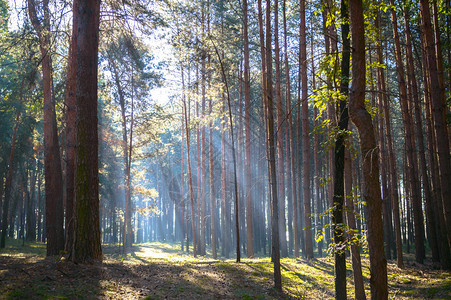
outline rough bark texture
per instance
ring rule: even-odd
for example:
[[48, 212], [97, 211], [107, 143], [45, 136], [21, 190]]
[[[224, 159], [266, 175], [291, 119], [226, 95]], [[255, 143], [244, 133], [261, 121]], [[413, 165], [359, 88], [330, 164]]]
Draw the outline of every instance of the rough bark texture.
[[58, 139], [54, 97], [52, 91], [53, 87], [52, 74], [52, 67], [50, 38], [50, 17], [49, 4], [48, 0], [44, 0], [42, 5], [44, 18], [42, 22], [38, 19], [35, 0], [28, 0], [28, 11], [31, 22], [39, 38], [41, 56], [44, 108], [44, 161], [46, 208], [46, 225], [47, 247], [47, 255], [57, 255], [60, 251], [64, 249], [63, 210], [63, 200], [62, 177], [61, 162]]
[[99, 212], [98, 142], [97, 91], [99, 25], [100, 9], [100, 0], [75, 0], [79, 2], [79, 10], [77, 47], [76, 100], [77, 111], [76, 118], [76, 133], [75, 190], [75, 236], [73, 252], [73, 261], [79, 263], [90, 262], [102, 259], [102, 253], [100, 235]]
[[371, 277], [370, 281], [371, 295], [372, 299], [388, 299], [387, 274], [387, 264], [384, 253], [384, 247], [382, 217], [382, 204], [379, 177], [378, 156], [376, 141], [371, 117], [365, 108], [365, 87], [366, 75], [365, 54], [364, 25], [362, 0], [349, 0], [351, 32], [352, 36], [352, 59], [353, 63], [352, 74], [352, 84], [350, 92], [349, 112], [351, 119], [358, 129], [362, 156], [363, 189], [362, 194], [367, 206], [367, 216], [368, 242], [370, 261], [370, 267]]

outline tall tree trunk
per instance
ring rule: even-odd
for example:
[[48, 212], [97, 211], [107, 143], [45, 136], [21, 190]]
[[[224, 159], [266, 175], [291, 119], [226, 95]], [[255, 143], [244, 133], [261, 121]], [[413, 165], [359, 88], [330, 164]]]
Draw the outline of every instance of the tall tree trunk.
[[349, 87], [350, 51], [349, 28], [349, 16], [347, 0], [341, 0], [342, 55], [340, 87], [340, 93], [339, 114], [340, 116], [338, 125], [340, 130], [336, 139], [335, 146], [335, 155], [334, 159], [335, 163], [334, 181], [333, 212], [332, 218], [334, 242], [338, 247], [335, 251], [334, 255], [335, 259], [335, 299], [347, 299], [346, 282], [346, 255], [345, 251], [341, 250], [345, 240], [345, 235], [344, 212], [343, 214], [345, 200], [344, 179], [345, 149], [345, 142], [346, 134], [345, 132], [348, 128], [348, 108], [346, 102], [349, 92]]
[[423, 35], [426, 52], [429, 80], [431, 87], [431, 96], [430, 98], [432, 110], [432, 116], [435, 132], [437, 148], [442, 200], [445, 220], [447, 228], [448, 245], [451, 249], [451, 177], [450, 152], [448, 134], [448, 130], [445, 119], [446, 107], [444, 96], [440, 82], [437, 67], [437, 54], [434, 47], [433, 33], [429, 5], [429, 1], [425, 0], [420, 0], [420, 8], [421, 26], [423, 30]]
[[291, 200], [293, 209], [292, 216], [293, 214], [294, 252], [294, 256], [296, 259], [299, 255], [298, 216], [298, 210], [297, 206], [298, 202], [296, 183], [296, 163], [298, 154], [295, 150], [295, 141], [293, 135], [293, 123], [291, 101], [290, 74], [289, 70], [288, 52], [287, 31], [286, 8], [286, 0], [283, 0], [283, 15], [284, 37], [285, 68], [286, 90], [286, 107], [288, 118], [288, 143], [289, 151], [291, 154], [289, 162], [289, 169], [291, 181], [291, 194], [292, 198]]
[[421, 119], [419, 92], [418, 93], [417, 81], [414, 68], [414, 59], [412, 51], [412, 46], [410, 24], [410, 15], [409, 10], [410, 8], [407, 4], [404, 9], [405, 37], [406, 41], [407, 73], [411, 88], [412, 100], [414, 108], [415, 118], [415, 132], [417, 143], [420, 173], [422, 178], [424, 197], [425, 195], [427, 222], [429, 231], [428, 238], [430, 247], [432, 251], [432, 257], [435, 262], [439, 262], [439, 254], [436, 229], [435, 219], [433, 211], [432, 196], [430, 186], [429, 177], [427, 173], [423, 132], [422, 117]]
[[247, 0], [243, 0], [243, 23], [244, 45], [244, 89], [245, 111], [245, 149], [246, 159], [245, 174], [246, 182], [245, 180], [246, 192], [246, 211], [247, 243], [247, 256], [251, 258], [254, 256], [253, 235], [253, 221], [252, 188], [252, 175], [251, 168], [252, 164], [251, 159], [251, 143], [250, 108], [250, 79], [249, 56], [248, 18], [248, 11]]
[[[182, 97], [184, 114], [185, 130], [186, 138], [187, 160], [188, 177], [189, 185], [190, 198], [191, 216], [192, 233], [193, 243], [193, 253], [194, 257], [197, 257], [196, 233], [195, 224], [194, 196], [193, 186], [191, 165], [190, 144], [190, 130], [188, 124], [188, 110], [186, 101], [185, 96], [185, 91], [184, 74], [183, 67], [181, 68], [182, 84]], [[187, 253], [189, 248], [189, 243], [187, 242]], [[187, 241], [189, 235], [187, 232]]]
[[[390, 112], [386, 86], [384, 69], [382, 66], [384, 65], [382, 47], [380, 46], [376, 48], [379, 66], [377, 69], [378, 87], [380, 92], [379, 96], [383, 102], [383, 108], [385, 128], [385, 134], [387, 145], [389, 164], [388, 162], [389, 168], [390, 194], [391, 197], [395, 231], [396, 241], [396, 248], [397, 266], [403, 269], [402, 239], [401, 238], [401, 226], [399, 208], [398, 183], [398, 179], [396, 167], [396, 162], [393, 147], [391, 128]], [[378, 30], [380, 30], [380, 14], [378, 14], [376, 24]]]
[[275, 90], [276, 97], [276, 120], [277, 126], [276, 130], [277, 156], [278, 191], [279, 211], [279, 230], [281, 257], [288, 257], [286, 234], [285, 205], [285, 184], [284, 175], [285, 171], [284, 164], [284, 151], [283, 147], [284, 127], [284, 117], [282, 99], [280, 65], [280, 52], [278, 31], [279, 33], [278, 24], [278, 0], [275, 0], [274, 5], [274, 38], [275, 46], [274, 50], [276, 91]]
[[58, 138], [56, 118], [54, 96], [52, 92], [53, 86], [50, 36], [50, 21], [49, 0], [43, 0], [43, 19], [42, 23], [38, 18], [36, 9], [35, 0], [28, 0], [28, 13], [33, 26], [38, 35], [40, 46], [43, 81], [44, 115], [44, 156], [45, 178], [46, 210], [47, 256], [56, 255], [62, 250], [64, 250], [63, 209], [63, 200], [62, 177], [61, 163]]
[[[216, 243], [217, 239], [216, 234], [216, 198], [214, 176], [214, 169], [213, 150], [214, 152], [213, 145], [213, 125], [214, 127], [213, 121], [210, 121], [209, 128], [209, 165], [210, 187], [210, 216], [211, 224], [210, 222], [211, 230], [210, 228], [211, 234], [211, 241], [212, 255], [215, 260], [217, 257], [217, 249]], [[210, 97], [209, 102], [209, 114], [211, 115], [213, 111], [212, 99]]]
[[69, 49], [69, 58], [66, 85], [66, 140], [66, 158], [65, 162], [66, 174], [65, 183], [66, 187], [65, 198], [66, 196], [65, 203], [66, 210], [65, 217], [65, 225], [66, 232], [65, 249], [70, 255], [73, 248], [74, 238], [74, 194], [75, 155], [75, 149], [76, 137], [75, 133], [76, 115], [76, 81], [77, 63], [76, 56], [78, 27], [73, 25], [78, 24], [78, 1], [73, 1], [73, 24], [71, 42]]
[[370, 268], [371, 276], [370, 283], [372, 299], [388, 299], [387, 274], [387, 264], [384, 253], [384, 248], [382, 218], [382, 204], [379, 177], [377, 147], [371, 117], [365, 108], [365, 88], [366, 74], [361, 70], [366, 70], [365, 59], [365, 49], [363, 7], [361, 0], [349, 0], [350, 14], [350, 22], [352, 38], [352, 59], [353, 63], [352, 74], [352, 84], [350, 92], [349, 111], [351, 119], [358, 129], [360, 140], [360, 146], [363, 160], [362, 165], [363, 177], [364, 181], [362, 194], [367, 204], [367, 217], [368, 243], [370, 259]]
[[311, 229], [312, 225], [311, 218], [310, 189], [310, 151], [309, 130], [308, 107], [308, 88], [307, 69], [306, 40], [306, 31], [305, 8], [305, 1], [300, 1], [300, 58], [302, 94], [301, 98], [302, 106], [302, 146], [303, 172], [302, 176], [304, 209], [305, 219], [305, 254], [308, 259], [314, 258], [313, 251]]
[[282, 290], [280, 263], [279, 235], [278, 202], [275, 155], [274, 134], [273, 100], [272, 79], [272, 74], [271, 27], [271, 0], [266, 1], [266, 51], [265, 60], [266, 71], [265, 77], [266, 81], [264, 93], [266, 105], [266, 112], [267, 116], [266, 123], [267, 136], [268, 158], [269, 179], [271, 203], [271, 225], [272, 255], [274, 267], [274, 278], [275, 288], [280, 291]]
[[76, 121], [76, 136], [75, 197], [75, 234], [73, 260], [79, 263], [102, 259], [102, 253], [100, 235], [99, 212], [99, 182], [98, 169], [97, 92], [98, 58], [99, 27], [100, 11], [100, 1], [74, 0], [79, 1], [78, 8], [79, 17], [77, 26], [78, 30], [76, 55], [77, 59], [76, 88], [76, 104], [77, 108]]
[[420, 190], [419, 190], [417, 173], [415, 171], [417, 160], [416, 162], [414, 150], [415, 148], [413, 137], [413, 129], [411, 116], [409, 112], [404, 69], [399, 38], [396, 12], [394, 8], [394, 0], [391, 0], [392, 9], [391, 9], [395, 47], [398, 78], [399, 84], [400, 102], [402, 113], [403, 123], [405, 131], [405, 138], [407, 154], [407, 160], [410, 183], [412, 190], [412, 202], [414, 209], [415, 246], [415, 255], [417, 263], [422, 263], [425, 256], [424, 243], [424, 223], [422, 211]]
[[222, 75], [226, 90], [227, 101], [231, 140], [232, 142], [232, 155], [234, 178], [234, 202], [235, 218], [236, 240], [236, 262], [240, 262], [240, 256], [241, 258], [240, 249], [240, 242], [239, 219], [239, 198], [238, 191], [237, 170], [236, 155], [235, 146], [233, 122], [232, 116], [230, 95], [228, 83], [224, 67], [221, 56], [216, 46], [213, 44], [219, 61]]

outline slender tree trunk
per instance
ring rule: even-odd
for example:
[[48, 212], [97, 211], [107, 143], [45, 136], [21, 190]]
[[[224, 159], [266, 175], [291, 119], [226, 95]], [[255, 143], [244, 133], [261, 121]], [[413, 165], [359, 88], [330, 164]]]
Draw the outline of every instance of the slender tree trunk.
[[[397, 266], [403, 269], [402, 239], [401, 238], [401, 226], [399, 209], [398, 183], [398, 179], [396, 167], [396, 162], [394, 154], [391, 130], [390, 113], [385, 78], [384, 67], [377, 67], [378, 88], [380, 92], [379, 96], [383, 102], [383, 106], [385, 129], [386, 142], [387, 142], [389, 172], [390, 190], [390, 194], [392, 202], [392, 206], [396, 240], [396, 248]], [[378, 59], [380, 66], [384, 65], [383, 56], [381, 46], [376, 48]], [[376, 24], [377, 28], [380, 29], [380, 16], [378, 13]]]
[[[73, 248], [74, 238], [74, 198], [75, 194], [74, 190], [75, 156], [75, 148], [76, 138], [75, 134], [76, 112], [76, 81], [77, 63], [76, 56], [78, 27], [74, 25], [72, 29], [71, 43], [69, 49], [69, 58], [66, 85], [66, 161], [66, 172], [65, 185], [66, 183], [65, 204], [66, 209], [65, 218], [66, 234], [65, 249], [70, 255]], [[73, 1], [73, 24], [78, 24], [78, 1]]]
[[430, 99], [432, 110], [432, 116], [435, 132], [437, 148], [439, 172], [443, 207], [447, 230], [448, 243], [451, 249], [451, 177], [450, 152], [448, 134], [448, 129], [446, 124], [445, 115], [447, 111], [445, 102], [444, 95], [440, 81], [437, 66], [437, 54], [434, 47], [433, 33], [429, 5], [429, 1], [425, 0], [420, 0], [420, 7], [421, 27], [423, 30], [423, 35], [426, 52], [429, 79], [431, 95]]
[[47, 256], [56, 255], [62, 250], [64, 250], [63, 209], [63, 200], [62, 177], [61, 163], [58, 138], [54, 98], [52, 91], [53, 87], [50, 36], [50, 13], [48, 0], [43, 0], [43, 23], [38, 19], [35, 2], [34, 0], [28, 0], [28, 13], [33, 26], [38, 35], [40, 46], [43, 81], [44, 115], [44, 155], [45, 177], [46, 211]]
[[272, 210], [271, 213], [271, 223], [272, 255], [274, 266], [274, 278], [275, 288], [280, 291], [282, 290], [280, 263], [279, 233], [278, 207], [276, 169], [274, 135], [273, 101], [272, 78], [272, 73], [271, 26], [271, 2], [270, 0], [266, 2], [266, 47], [265, 64], [266, 68], [265, 77], [266, 81], [264, 93], [266, 105], [266, 112], [267, 116], [266, 125], [267, 134], [268, 160], [270, 193]]
[[250, 80], [249, 57], [249, 48], [248, 25], [248, 11], [247, 0], [243, 0], [243, 23], [244, 45], [244, 88], [245, 110], [245, 144], [246, 164], [245, 168], [246, 204], [247, 245], [247, 256], [251, 258], [254, 256], [253, 234], [253, 220], [252, 189], [251, 190], [252, 183], [252, 175], [251, 168], [252, 164], [251, 159], [251, 142], [250, 109]]
[[355, 299], [360, 300], [366, 299], [363, 277], [362, 272], [362, 267], [360, 253], [360, 247], [359, 243], [354, 242], [353, 238], [357, 229], [356, 219], [355, 202], [354, 203], [355, 196], [352, 190], [352, 161], [350, 152], [349, 148], [350, 144], [349, 138], [347, 147], [349, 147], [345, 150], [344, 173], [345, 194], [346, 198], [345, 203], [346, 209], [347, 223], [349, 228], [352, 232], [350, 237], [351, 241], [351, 255], [355, 290], [354, 295], [355, 295]]
[[349, 87], [350, 51], [349, 28], [349, 16], [347, 0], [342, 0], [341, 3], [342, 55], [340, 88], [341, 100], [339, 104], [340, 116], [338, 125], [340, 130], [335, 143], [335, 155], [334, 159], [335, 163], [334, 181], [333, 212], [332, 218], [333, 228], [334, 242], [338, 248], [334, 252], [335, 260], [335, 299], [347, 299], [346, 282], [346, 255], [345, 251], [341, 250], [345, 241], [344, 222], [344, 215], [343, 211], [345, 202], [344, 177], [345, 151], [345, 145], [346, 131], [348, 127], [348, 108], [346, 102], [349, 92]]
[[362, 195], [367, 204], [367, 216], [368, 244], [369, 249], [371, 278], [370, 280], [371, 294], [372, 299], [388, 299], [387, 274], [387, 264], [384, 253], [383, 231], [382, 218], [382, 204], [379, 178], [377, 146], [370, 114], [365, 110], [365, 88], [366, 74], [361, 70], [366, 70], [365, 61], [365, 50], [363, 8], [362, 0], [349, 0], [350, 14], [350, 22], [352, 38], [352, 59], [353, 63], [352, 74], [352, 84], [350, 92], [349, 111], [351, 119], [358, 129], [360, 140], [360, 146], [363, 160], [362, 167], [364, 182]]
[[274, 5], [274, 37], [275, 47], [274, 51], [276, 88], [275, 92], [276, 96], [276, 121], [277, 125], [276, 132], [277, 154], [278, 194], [279, 206], [279, 232], [281, 252], [282, 257], [288, 257], [287, 247], [286, 232], [285, 207], [285, 184], [284, 175], [285, 171], [284, 164], [284, 151], [283, 147], [284, 127], [284, 117], [282, 99], [280, 65], [280, 52], [278, 32], [279, 32], [278, 25], [278, 0], [275, 0]]
[[[215, 260], [217, 257], [217, 249], [216, 243], [217, 239], [216, 234], [216, 198], [214, 176], [214, 169], [213, 150], [214, 152], [213, 145], [213, 125], [214, 127], [213, 121], [210, 121], [209, 128], [209, 165], [210, 187], [210, 208], [211, 230], [210, 228], [211, 234], [211, 241], [212, 255]], [[210, 97], [209, 102], [209, 112], [212, 116], [213, 108], [212, 99]]]
[[434, 261], [439, 262], [439, 253], [437, 239], [436, 227], [434, 214], [433, 212], [432, 197], [426, 163], [422, 121], [420, 109], [420, 102], [419, 95], [414, 67], [414, 59], [412, 51], [412, 46], [410, 24], [410, 14], [408, 4], [404, 9], [405, 36], [406, 40], [407, 72], [411, 88], [415, 117], [415, 132], [417, 143], [420, 173], [422, 178], [424, 196], [425, 196], [427, 220], [429, 232], [428, 236], [429, 242], [432, 252], [432, 257]]
[[[188, 176], [190, 196], [191, 216], [192, 233], [193, 241], [193, 253], [194, 257], [197, 257], [196, 231], [195, 226], [194, 196], [191, 166], [190, 143], [190, 130], [188, 124], [188, 110], [186, 101], [185, 96], [185, 92], [184, 75], [183, 68], [181, 68], [182, 84], [182, 90], [183, 88], [182, 97], [184, 113], [185, 129], [186, 138], [187, 160]], [[187, 243], [187, 253], [188, 251], [189, 243]], [[188, 239], [188, 232], [187, 234], [187, 241]]]
[[417, 263], [422, 263], [425, 255], [424, 244], [424, 224], [421, 203], [421, 197], [418, 184], [418, 178], [415, 169], [417, 162], [415, 158], [412, 121], [408, 107], [408, 103], [405, 78], [404, 68], [401, 51], [398, 31], [397, 18], [393, 0], [391, 0], [392, 10], [392, 15], [393, 31], [395, 44], [396, 60], [398, 76], [400, 97], [400, 102], [405, 132], [405, 138], [407, 154], [407, 160], [409, 176], [411, 182], [410, 184], [412, 188], [412, 203], [414, 207], [413, 214], [414, 212], [415, 244], [415, 253]]
[[286, 90], [286, 107], [288, 118], [288, 134], [287, 136], [288, 140], [287, 144], [289, 148], [291, 155], [289, 160], [287, 160], [289, 164], [289, 169], [291, 181], [291, 199], [293, 211], [292, 213], [293, 217], [294, 249], [294, 256], [296, 259], [299, 255], [299, 247], [298, 224], [298, 211], [297, 205], [298, 203], [297, 198], [296, 177], [297, 176], [296, 169], [297, 153], [295, 150], [295, 141], [293, 135], [293, 124], [291, 100], [290, 75], [289, 68], [288, 54], [287, 31], [286, 8], [286, 0], [283, 0], [283, 15], [284, 37], [285, 68]]
[[302, 144], [303, 172], [302, 176], [304, 209], [305, 219], [305, 254], [308, 259], [314, 258], [311, 231], [312, 224], [311, 221], [310, 187], [310, 151], [309, 130], [308, 107], [308, 88], [307, 69], [306, 40], [305, 2], [306, 1], [300, 1], [300, 58], [302, 94], [301, 100], [302, 104]]

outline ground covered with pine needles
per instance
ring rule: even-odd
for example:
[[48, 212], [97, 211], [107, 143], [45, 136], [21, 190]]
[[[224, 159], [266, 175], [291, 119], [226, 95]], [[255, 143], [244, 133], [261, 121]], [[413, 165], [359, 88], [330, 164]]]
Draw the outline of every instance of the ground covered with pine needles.
[[[209, 257], [194, 258], [179, 251], [180, 245], [153, 243], [134, 246], [133, 253], [127, 257], [116, 254], [120, 252], [118, 246], [104, 246], [105, 257], [103, 263], [91, 265], [77, 265], [65, 260], [63, 255], [56, 257], [45, 257], [45, 245], [40, 243], [27, 243], [23, 247], [21, 242], [9, 240], [7, 248], [0, 253], [0, 299], [333, 299], [334, 292], [333, 279], [333, 260], [329, 258], [320, 258], [309, 261], [302, 259], [282, 259], [283, 293], [279, 293], [273, 289], [272, 265], [269, 258], [244, 259], [238, 264], [231, 260], [214, 260]], [[451, 299], [451, 273], [437, 269], [432, 264], [416, 265], [408, 255], [405, 268], [400, 270], [393, 262], [389, 262], [389, 296], [393, 299]], [[352, 267], [348, 261], [348, 298], [353, 298]], [[369, 299], [369, 275], [368, 260], [364, 259], [365, 288]]]

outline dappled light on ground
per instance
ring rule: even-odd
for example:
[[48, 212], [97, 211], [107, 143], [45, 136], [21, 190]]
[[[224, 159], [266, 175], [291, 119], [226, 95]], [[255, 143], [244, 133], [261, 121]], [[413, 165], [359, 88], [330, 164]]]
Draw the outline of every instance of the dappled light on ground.
[[[281, 260], [283, 293], [276, 292], [273, 288], [273, 266], [269, 258], [242, 259], [242, 263], [237, 263], [233, 260], [213, 260], [210, 256], [194, 258], [180, 251], [180, 245], [161, 243], [153, 243], [134, 245], [132, 253], [125, 257], [120, 254], [121, 246], [104, 245], [105, 259], [102, 263], [91, 265], [77, 265], [65, 260], [64, 256], [45, 257], [45, 245], [35, 243], [23, 246], [17, 241], [13, 241], [0, 255], [0, 299], [196, 299], [334, 299], [333, 259], [329, 258], [322, 258], [311, 260], [287, 258]], [[430, 266], [414, 265], [413, 258], [404, 270], [398, 269], [394, 264], [388, 263], [390, 297], [394, 299], [451, 299], [451, 277], [449, 273], [434, 269]], [[349, 299], [354, 297], [352, 270], [348, 260], [347, 286]], [[369, 297], [369, 279], [368, 260], [364, 259], [363, 270], [367, 297]]]

